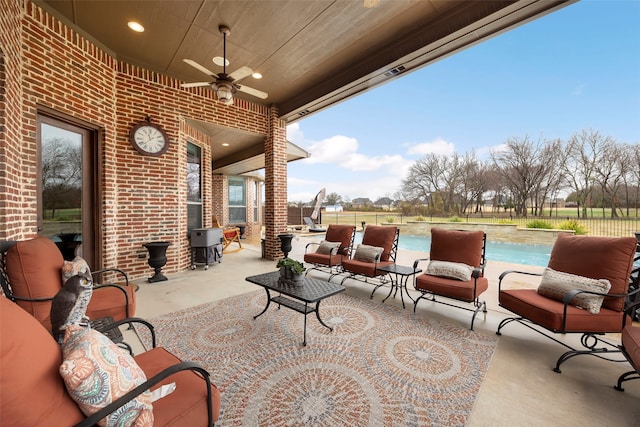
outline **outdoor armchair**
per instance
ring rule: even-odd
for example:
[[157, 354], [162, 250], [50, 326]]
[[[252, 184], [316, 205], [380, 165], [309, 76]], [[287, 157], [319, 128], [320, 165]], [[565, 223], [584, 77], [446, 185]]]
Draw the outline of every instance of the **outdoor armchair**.
[[[620, 375], [614, 388], [620, 391], [624, 391], [622, 384], [623, 382], [636, 379], [640, 379], [640, 327], [629, 323], [623, 328], [621, 335], [621, 342], [620, 349], [632, 367], [631, 371], [624, 373]], [[640, 305], [640, 301], [627, 307], [627, 311], [630, 315], [634, 314]]]
[[355, 226], [351, 225], [346, 225], [330, 224], [327, 229], [325, 239], [321, 242], [310, 242], [305, 247], [304, 262], [312, 264], [314, 266], [306, 270], [307, 273], [312, 270], [325, 271], [333, 276], [341, 271], [343, 259], [349, 259], [352, 250], [355, 233]]
[[[634, 295], [628, 293], [629, 279], [636, 247], [636, 239], [631, 237], [614, 238], [610, 237], [575, 236], [560, 233], [553, 247], [548, 265], [543, 274], [514, 271], [503, 272], [499, 277], [499, 305], [517, 315], [501, 321], [496, 332], [500, 336], [503, 328], [513, 322], [520, 323], [570, 349], [557, 359], [554, 371], [560, 372], [560, 366], [564, 361], [581, 354], [590, 354], [600, 357], [609, 352], [619, 352], [618, 347], [604, 338], [605, 333], [620, 333], [631, 318], [625, 314], [625, 301]], [[505, 279], [514, 274], [542, 276], [539, 289], [509, 289], [505, 287]], [[549, 334], [545, 330], [554, 334], [581, 333], [581, 343], [585, 349], [579, 350]]]
[[[486, 244], [486, 235], [482, 230], [474, 231], [450, 230], [431, 228], [431, 244], [429, 258], [415, 260], [413, 267], [417, 268], [419, 263], [423, 261], [429, 261], [426, 272], [416, 277], [413, 287], [422, 294], [414, 302], [414, 313], [420, 300], [425, 298], [430, 301], [466, 310], [473, 311], [470, 329], [473, 330], [474, 321], [479, 311], [487, 312], [485, 301], [481, 301], [479, 296], [488, 289], [488, 280], [484, 276]], [[437, 299], [436, 295], [472, 304], [473, 308], [456, 305]]]
[[372, 299], [375, 291], [386, 283], [386, 277], [388, 273], [379, 270], [380, 267], [394, 264], [397, 252], [399, 235], [399, 228], [394, 226], [379, 226], [367, 225], [363, 235], [362, 242], [352, 253], [351, 258], [342, 260], [342, 265], [343, 273], [347, 275], [342, 279], [341, 284], [350, 279], [371, 283], [375, 286], [371, 294]]
[[[148, 389], [152, 391], [165, 384], [175, 383], [175, 391], [152, 403], [153, 425], [157, 427], [164, 426], [212, 426], [219, 416], [220, 408], [220, 393], [210, 380], [208, 372], [195, 363], [182, 361], [162, 347], [155, 347], [155, 335], [151, 325], [139, 319], [124, 319], [111, 327], [127, 323], [142, 323], [150, 329], [153, 348], [133, 357], [133, 364], [123, 362], [127, 355], [103, 345], [99, 346], [105, 354], [109, 351], [118, 359], [118, 363], [107, 363], [102, 358], [92, 357], [95, 353], [68, 353], [66, 361], [60, 346], [45, 328], [23, 309], [0, 295], [0, 391], [0, 425], [21, 427], [44, 426], [52, 427], [93, 426], [100, 420], [117, 409], [137, 398]], [[83, 388], [74, 389], [64, 382], [63, 361], [78, 368], [74, 374], [67, 374], [66, 378], [95, 379], [94, 386], [87, 390]], [[120, 375], [129, 378], [129, 371], [122, 366], [143, 371], [147, 379], [140, 378], [140, 385], [131, 384], [126, 388], [118, 388], [124, 384], [115, 382], [114, 378]], [[97, 397], [91, 403], [105, 408], [87, 418], [78, 405], [78, 397], [86, 394]], [[90, 341], [91, 336], [87, 334], [77, 339]], [[96, 346], [95, 342], [84, 342], [90, 346]], [[106, 386], [106, 379], [110, 382], [111, 387]], [[90, 366], [94, 369], [80, 369]]]
[[[63, 269], [68, 268], [72, 269], [81, 263], [65, 261], [59, 249], [53, 241], [45, 237], [37, 237], [31, 240], [19, 241], [0, 241], [0, 283], [4, 295], [16, 303], [39, 321], [47, 330], [51, 330], [50, 310], [53, 298], [60, 290], [64, 284]], [[134, 316], [136, 303], [135, 287], [129, 285], [126, 273], [122, 270], [110, 268], [91, 272], [94, 279], [93, 295], [89, 304], [86, 314], [89, 319], [111, 318], [116, 321]], [[118, 283], [101, 283], [95, 279], [97, 274], [113, 273], [118, 279]]]

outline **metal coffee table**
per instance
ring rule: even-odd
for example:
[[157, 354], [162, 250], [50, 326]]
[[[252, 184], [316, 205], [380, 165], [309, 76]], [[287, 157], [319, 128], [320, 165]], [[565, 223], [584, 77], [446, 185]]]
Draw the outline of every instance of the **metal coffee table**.
[[[331, 331], [334, 329], [323, 322], [319, 313], [319, 305], [322, 300], [338, 293], [345, 291], [345, 287], [341, 285], [321, 280], [305, 277], [302, 286], [296, 286], [279, 283], [280, 274], [278, 270], [274, 272], [246, 277], [247, 281], [263, 287], [267, 294], [267, 303], [263, 311], [256, 315], [254, 319], [266, 312], [272, 301], [280, 306], [284, 306], [300, 313], [304, 314], [304, 319], [303, 346], [306, 346], [306, 321], [308, 313], [315, 313], [317, 318], [320, 323]], [[278, 296], [272, 296], [270, 291], [278, 292]]]

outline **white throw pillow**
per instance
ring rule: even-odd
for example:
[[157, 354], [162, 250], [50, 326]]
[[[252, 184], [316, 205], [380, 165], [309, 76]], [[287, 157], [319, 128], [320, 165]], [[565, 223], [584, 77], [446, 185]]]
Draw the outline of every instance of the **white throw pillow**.
[[360, 244], [357, 248], [355, 253], [353, 259], [358, 261], [372, 263], [376, 262], [378, 260], [384, 249], [380, 247], [377, 247], [368, 245]]
[[[569, 291], [578, 289], [581, 290], [597, 292], [607, 294], [611, 287], [609, 280], [605, 279], [594, 279], [563, 272], [556, 271], [547, 267], [543, 274], [541, 282], [537, 290], [538, 294], [542, 295], [549, 298], [562, 301], [564, 297]], [[604, 296], [581, 293], [573, 297], [570, 302], [571, 305], [588, 310], [591, 314], [598, 314], [604, 299]]]
[[426, 272], [426, 274], [443, 277], [455, 279], [463, 281], [470, 281], [474, 267], [461, 263], [451, 262], [435, 260], [431, 260], [428, 265]]
[[316, 251], [317, 254], [321, 254], [326, 255], [335, 254], [339, 250], [341, 243], [342, 242], [331, 242], [323, 240], [318, 247]]

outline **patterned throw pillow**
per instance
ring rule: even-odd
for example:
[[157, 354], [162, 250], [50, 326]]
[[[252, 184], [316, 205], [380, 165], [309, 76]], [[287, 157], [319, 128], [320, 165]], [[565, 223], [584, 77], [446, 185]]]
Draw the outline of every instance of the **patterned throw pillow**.
[[[91, 415], [134, 388], [146, 381], [146, 375], [131, 356], [98, 331], [77, 325], [73, 325], [66, 328], [64, 344], [62, 344], [63, 362], [59, 370], [69, 393], [86, 416]], [[99, 426], [127, 426], [140, 427], [153, 425], [153, 417], [151, 399], [151, 394], [148, 390], [98, 422]]]
[[331, 242], [324, 240], [323, 240], [318, 247], [316, 251], [317, 255], [318, 254], [328, 255], [333, 253], [337, 253], [337, 250], [340, 248], [341, 242]]
[[455, 279], [463, 281], [470, 281], [474, 267], [461, 263], [443, 261], [435, 260], [431, 260], [428, 265], [426, 272], [426, 274], [443, 277]]
[[368, 245], [360, 244], [357, 248], [353, 258], [356, 260], [363, 262], [373, 263], [379, 260], [379, 258], [382, 253], [384, 249], [380, 247], [372, 246]]
[[[569, 291], [578, 289], [606, 294], [611, 289], [611, 284], [609, 280], [605, 279], [594, 279], [563, 272], [556, 271], [547, 267], [543, 274], [541, 282], [537, 290], [538, 294], [557, 300], [562, 301], [564, 297]], [[592, 314], [598, 314], [601, 306], [604, 300], [603, 296], [582, 293], [573, 297], [570, 302], [571, 305], [588, 310]]]
[[63, 284], [70, 278], [77, 275], [84, 275], [91, 278], [91, 271], [89, 266], [87, 262], [81, 257], [77, 256], [71, 261], [66, 261], [65, 259], [62, 269], [62, 282]]

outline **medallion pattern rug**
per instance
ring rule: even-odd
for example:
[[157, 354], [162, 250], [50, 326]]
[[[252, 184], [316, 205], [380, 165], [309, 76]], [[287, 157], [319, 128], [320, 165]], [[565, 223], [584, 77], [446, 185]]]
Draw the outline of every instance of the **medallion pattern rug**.
[[464, 426], [468, 420], [497, 343], [497, 338], [427, 318], [396, 306], [341, 293], [322, 301], [319, 313], [324, 322], [334, 327], [333, 332], [322, 326], [312, 313], [307, 319], [307, 347], [302, 346], [304, 315], [272, 303], [267, 312], [254, 321], [253, 316], [261, 312], [266, 303], [266, 292], [260, 290], [167, 314], [151, 320], [156, 329], [159, 343], [184, 360], [195, 361], [207, 369], [222, 394], [222, 416], [217, 426]]

